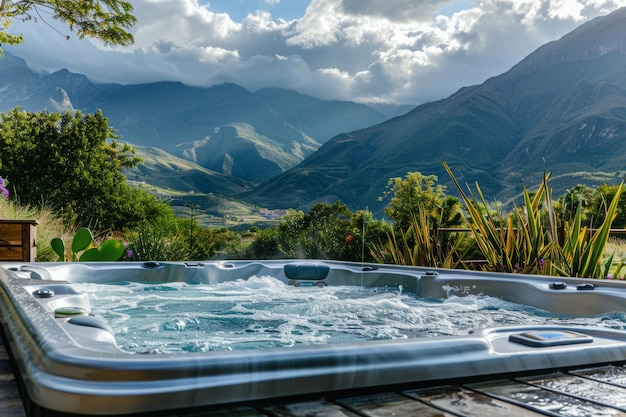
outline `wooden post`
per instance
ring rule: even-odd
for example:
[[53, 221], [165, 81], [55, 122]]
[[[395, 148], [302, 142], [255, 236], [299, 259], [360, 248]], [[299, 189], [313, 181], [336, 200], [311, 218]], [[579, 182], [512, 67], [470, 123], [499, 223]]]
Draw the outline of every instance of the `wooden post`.
[[36, 232], [37, 220], [0, 220], [0, 261], [13, 261], [34, 262], [36, 258]]

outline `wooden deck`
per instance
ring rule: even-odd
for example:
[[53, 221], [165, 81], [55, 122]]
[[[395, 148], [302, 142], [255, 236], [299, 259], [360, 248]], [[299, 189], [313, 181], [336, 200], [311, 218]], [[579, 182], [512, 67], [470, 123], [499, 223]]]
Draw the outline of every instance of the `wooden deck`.
[[291, 403], [260, 408], [244, 408], [219, 411], [197, 415], [204, 417], [234, 416], [239, 417], [323, 417], [354, 417], [358, 416], [379, 417], [403, 416], [438, 417], [471, 416], [490, 417], [515, 416], [586, 416], [590, 417], [611, 416], [626, 416], [626, 368], [622, 366], [606, 366], [598, 368], [578, 370], [565, 373], [549, 374], [527, 378], [498, 380], [474, 384], [435, 387], [397, 392], [387, 392], [366, 396], [330, 399], [300, 403]]
[[17, 384], [12, 370], [7, 352], [0, 337], [0, 416], [13, 417], [24, 417], [26, 416], [21, 398], [19, 393]]
[[[594, 368], [580, 369], [563, 373], [551, 373], [531, 377], [504, 379], [461, 385], [448, 385], [399, 391], [385, 391], [371, 395], [328, 398], [302, 402], [284, 402], [267, 406], [253, 406], [201, 411], [170, 412], [151, 414], [166, 417], [366, 417], [415, 416], [430, 417], [479, 416], [483, 417], [520, 416], [553, 416], [626, 417], [626, 368], [622, 363]], [[0, 344], [0, 416], [15, 417], [27, 417], [4, 345]]]

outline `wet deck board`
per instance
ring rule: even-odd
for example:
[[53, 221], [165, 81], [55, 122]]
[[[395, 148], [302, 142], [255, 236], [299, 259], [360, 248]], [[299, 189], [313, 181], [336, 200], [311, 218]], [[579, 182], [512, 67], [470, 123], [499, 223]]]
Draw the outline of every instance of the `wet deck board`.
[[[457, 386], [453, 385], [352, 397], [280, 404], [258, 409], [250, 408], [250, 417], [351, 417], [355, 416], [374, 417], [409, 416], [440, 417], [466, 416], [487, 417], [515, 416], [526, 417], [552, 416], [601, 417], [605, 416], [618, 417], [626, 416], [624, 405], [626, 401], [626, 368], [622, 366], [606, 366], [598, 368], [577, 370], [567, 373], [551, 373], [527, 378], [505, 379]], [[228, 414], [228, 410], [221, 410], [219, 414], [199, 414], [198, 417], [216, 417]], [[189, 417], [183, 414], [179, 417]]]
[[534, 377], [521, 379], [525, 382], [541, 388], [575, 397], [585, 401], [593, 402], [602, 405], [608, 405], [616, 408], [622, 411], [626, 411], [626, 388], [607, 384], [598, 384], [596, 381], [579, 376], [556, 373], [538, 378]]
[[14, 377], [7, 352], [0, 338], [0, 416], [24, 417], [26, 416], [21, 398]]
[[501, 380], [471, 385], [470, 388], [490, 396], [539, 412], [552, 416], [573, 416], [580, 417], [584, 416], [595, 417], [626, 417], [626, 413], [608, 404], [602, 404], [579, 396], [547, 389], [539, 386], [513, 380]]
[[523, 407], [500, 400], [488, 396], [462, 387], [454, 386], [438, 387], [439, 388], [409, 391], [405, 394], [447, 411], [466, 415], [488, 417], [516, 416], [521, 417], [535, 417], [536, 413]]
[[444, 417], [452, 416], [424, 403], [419, 402], [398, 393], [385, 393], [385, 394], [343, 399], [338, 401], [339, 404], [353, 409], [368, 417], [399, 416], [417, 415], [427, 417]]
[[[524, 417], [553, 416], [626, 417], [626, 366], [604, 366], [599, 368], [581, 369], [564, 373], [548, 373], [544, 375], [521, 378], [504, 379], [464, 385], [450, 385], [358, 396], [320, 399], [316, 401], [284, 402], [268, 406], [243, 406], [207, 411], [175, 411], [159, 415], [175, 417], [378, 417], [405, 416], [442, 417], [467, 416], [496, 417], [509, 415]], [[0, 342], [0, 416], [27, 417], [24, 409], [5, 348]]]

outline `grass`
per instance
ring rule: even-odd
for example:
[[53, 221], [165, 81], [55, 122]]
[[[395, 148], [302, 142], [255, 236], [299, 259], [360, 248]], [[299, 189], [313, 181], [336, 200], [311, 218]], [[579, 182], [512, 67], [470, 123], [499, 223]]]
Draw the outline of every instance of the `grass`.
[[605, 254], [614, 254], [614, 260], [617, 262], [626, 261], [626, 239], [620, 237], [612, 236], [608, 238]]
[[608, 239], [604, 254], [604, 259], [607, 260], [612, 258], [612, 265], [609, 271], [609, 278], [622, 280], [626, 279], [626, 239], [614, 236], [612, 236]]
[[35, 208], [21, 205], [10, 200], [0, 202], [0, 218], [8, 220], [38, 220], [36, 231], [37, 256], [36, 261], [44, 262], [49, 261], [56, 261], [58, 257], [51, 248], [50, 241], [56, 237], [60, 237], [66, 240], [71, 239], [75, 230], [66, 227], [60, 219], [49, 208]]

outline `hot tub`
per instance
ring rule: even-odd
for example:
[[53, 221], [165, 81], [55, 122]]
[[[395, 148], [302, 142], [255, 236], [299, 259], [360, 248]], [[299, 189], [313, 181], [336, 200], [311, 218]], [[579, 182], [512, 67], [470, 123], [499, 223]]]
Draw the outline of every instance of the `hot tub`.
[[31, 406], [44, 416], [47, 411], [93, 415], [119, 415], [243, 403], [253, 401], [422, 382], [426, 383], [511, 374], [626, 361], [626, 333], [619, 325], [613, 328], [575, 325], [506, 325], [474, 329], [463, 335], [350, 342], [262, 349], [156, 354], [130, 353], [119, 348], [115, 336], [106, 320], [93, 316], [89, 296], [75, 288], [81, 283], [109, 284], [121, 282], [215, 284], [261, 276], [270, 276], [301, 291], [329, 286], [353, 286], [377, 288], [397, 288], [421, 298], [431, 299], [482, 294], [568, 316], [588, 317], [610, 312], [623, 316], [626, 309], [626, 286], [620, 282], [486, 273], [326, 261], [290, 261], [173, 263], [6, 263], [0, 269], [0, 304], [3, 332]]

